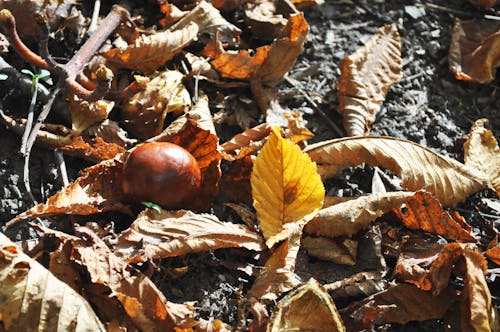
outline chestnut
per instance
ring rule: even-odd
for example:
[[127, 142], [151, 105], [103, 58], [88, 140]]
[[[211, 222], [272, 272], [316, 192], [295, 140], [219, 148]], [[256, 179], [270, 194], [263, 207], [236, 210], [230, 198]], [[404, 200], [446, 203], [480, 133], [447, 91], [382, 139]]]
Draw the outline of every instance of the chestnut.
[[166, 142], [151, 142], [140, 145], [132, 151], [126, 160], [123, 169], [122, 189], [127, 199], [133, 202], [139, 202], [146, 201], [155, 203], [166, 209], [178, 209], [183, 208], [193, 200], [199, 191], [201, 184], [201, 171], [195, 158], [185, 149], [175, 144]]

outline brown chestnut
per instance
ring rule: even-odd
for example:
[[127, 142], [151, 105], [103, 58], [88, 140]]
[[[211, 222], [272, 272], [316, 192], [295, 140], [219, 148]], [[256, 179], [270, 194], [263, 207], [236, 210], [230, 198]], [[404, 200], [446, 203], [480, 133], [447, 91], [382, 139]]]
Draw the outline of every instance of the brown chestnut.
[[123, 173], [122, 188], [125, 195], [130, 201], [140, 202], [144, 201], [156, 203], [166, 209], [177, 209], [184, 208], [194, 199], [200, 188], [201, 182], [201, 174], [200, 169], [196, 160], [188, 151], [178, 145], [166, 142], [151, 142], [140, 145], [131, 152], [124, 164]]

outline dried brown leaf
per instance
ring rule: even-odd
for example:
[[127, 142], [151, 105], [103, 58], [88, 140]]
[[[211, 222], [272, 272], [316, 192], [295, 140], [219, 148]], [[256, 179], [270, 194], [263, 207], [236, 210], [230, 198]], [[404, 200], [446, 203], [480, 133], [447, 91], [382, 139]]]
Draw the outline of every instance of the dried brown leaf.
[[496, 264], [500, 266], [500, 246], [497, 242], [497, 245], [485, 251], [485, 256]]
[[465, 165], [483, 172], [488, 175], [491, 185], [500, 197], [500, 149], [497, 141], [492, 132], [484, 127], [487, 122], [487, 119], [481, 119], [476, 121], [472, 128], [467, 140], [464, 144], [464, 157]]
[[270, 321], [267, 331], [270, 332], [291, 331], [295, 330], [300, 331], [310, 331], [327, 332], [345, 331], [345, 327], [333, 301], [330, 297], [316, 280], [310, 279], [308, 282], [295, 289], [288, 294], [278, 303]]
[[279, 36], [280, 31], [287, 25], [287, 18], [283, 15], [286, 14], [277, 10], [279, 1], [260, 0], [258, 1], [250, 1], [246, 3], [244, 12], [246, 24], [251, 28], [253, 38], [256, 38], [270, 41]]
[[440, 202], [434, 198], [431, 194], [424, 191], [418, 191], [399, 207], [393, 210], [405, 226], [414, 229], [421, 230], [441, 235], [449, 239], [458, 240], [462, 242], [475, 242], [476, 240], [471, 233], [472, 229], [458, 212], [454, 211], [444, 211]]
[[500, 22], [492, 20], [482, 19], [477, 19], [464, 21], [456, 19], [453, 29], [448, 61], [450, 69], [457, 79], [482, 83], [487, 83], [492, 81], [495, 77], [496, 69], [500, 64]]
[[325, 178], [335, 175], [347, 167], [367, 163], [372, 166], [382, 166], [392, 171], [402, 179], [402, 185], [405, 189], [413, 191], [424, 189], [433, 194], [444, 206], [453, 206], [465, 200], [469, 195], [486, 187], [489, 178], [484, 173], [466, 166], [453, 159], [440, 155], [430, 149], [407, 140], [388, 137], [351, 137], [321, 142], [309, 146], [305, 150], [318, 165], [318, 172]]
[[104, 327], [87, 301], [66, 284], [57, 278], [40, 264], [26, 255], [4, 235], [0, 233], [0, 308], [2, 327], [7, 331], [57, 331], [61, 330], [70, 331], [105, 331]]
[[334, 240], [322, 237], [315, 237], [305, 236], [302, 240], [302, 248], [306, 250], [309, 256], [315, 257], [322, 260], [330, 261], [341, 264], [352, 266], [356, 265], [356, 260], [358, 245], [357, 241], [350, 239], [338, 239]]
[[394, 192], [392, 193], [374, 194], [367, 196], [363, 196], [322, 209], [318, 213], [306, 226], [304, 230], [306, 233], [333, 238], [339, 236], [351, 236], [368, 226], [372, 222], [383, 214], [400, 205], [414, 194], [410, 192]]
[[388, 282], [382, 278], [382, 273], [378, 271], [374, 271], [370, 272], [361, 272], [343, 279], [323, 286], [334, 299], [354, 297], [353, 298], [365, 297], [385, 290], [388, 286]]
[[245, 203], [248, 207], [253, 205], [253, 200], [251, 192], [251, 185], [250, 181], [253, 164], [252, 159], [249, 155], [243, 158], [233, 161], [225, 171], [222, 176], [220, 184], [220, 190], [219, 195], [224, 201]]
[[236, 135], [230, 140], [221, 145], [222, 155], [225, 160], [231, 161], [243, 158], [260, 150], [266, 141], [271, 131], [272, 127], [268, 123], [264, 123], [248, 129], [241, 133]]
[[142, 35], [133, 43], [124, 50], [117, 48], [112, 49], [107, 51], [102, 54], [110, 64], [123, 68], [141, 71], [146, 74], [150, 74], [184, 48], [196, 40], [198, 32], [198, 24], [192, 23], [179, 30], [159, 32], [149, 36]]
[[110, 159], [114, 158], [125, 151], [123, 147], [114, 143], [109, 143], [105, 141], [99, 137], [93, 139], [85, 138], [78, 136], [68, 145], [64, 146], [58, 149], [62, 151], [66, 154], [79, 157], [83, 159], [88, 160], [94, 162], [99, 162]]
[[119, 235], [117, 242], [114, 246], [114, 253], [126, 261], [135, 263], [155, 259], [179, 256], [192, 253], [223, 248], [242, 248], [259, 251], [265, 248], [263, 238], [258, 234], [250, 231], [246, 226], [220, 221], [216, 216], [207, 214], [198, 214], [188, 211], [163, 211], [159, 213], [151, 209], [147, 209], [141, 213], [130, 227]]
[[127, 132], [121, 128], [117, 122], [107, 119], [100, 123], [94, 125], [85, 130], [82, 136], [90, 138], [100, 138], [104, 141], [108, 143], [113, 143], [124, 148], [128, 146], [134, 145], [137, 141], [133, 139], [128, 138]]
[[344, 58], [340, 63], [341, 75], [338, 86], [339, 111], [343, 114], [344, 126], [348, 136], [360, 136], [368, 134], [376, 115], [385, 99], [388, 89], [400, 79], [402, 67], [401, 50], [401, 41], [395, 24], [384, 26], [361, 48], [354, 53]]

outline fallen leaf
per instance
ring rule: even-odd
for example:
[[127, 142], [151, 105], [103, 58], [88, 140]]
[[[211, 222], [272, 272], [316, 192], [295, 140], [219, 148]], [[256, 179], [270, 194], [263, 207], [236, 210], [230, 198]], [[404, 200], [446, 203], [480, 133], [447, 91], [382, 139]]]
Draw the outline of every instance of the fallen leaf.
[[273, 238], [282, 231], [284, 224], [297, 222], [306, 216], [322, 206], [325, 193], [323, 185], [316, 169], [316, 165], [302, 152], [298, 146], [287, 140], [282, 138], [277, 127], [275, 127], [254, 163], [251, 179], [252, 193], [259, 223], [268, 245], [274, 242]]
[[222, 155], [225, 160], [233, 161], [234, 160], [241, 159], [261, 149], [271, 132], [272, 128], [269, 124], [263, 123], [255, 127], [250, 128], [236, 135], [230, 140], [221, 145]]
[[414, 229], [421, 230], [441, 235], [449, 239], [458, 240], [462, 242], [476, 242], [475, 237], [471, 234], [472, 228], [458, 212], [454, 211], [444, 211], [440, 202], [434, 198], [431, 194], [424, 191], [418, 191], [398, 208], [392, 209], [405, 226]]
[[332, 283], [323, 285], [325, 289], [334, 299], [357, 298], [369, 296], [382, 291], [388, 288], [388, 282], [382, 278], [382, 273], [378, 271], [372, 271], [368, 272], [360, 272], [358, 273], [343, 279]]
[[500, 266], [500, 246], [497, 242], [497, 245], [485, 251], [485, 256], [496, 264]]
[[358, 242], [351, 239], [338, 239], [334, 240], [322, 237], [317, 237], [305, 236], [302, 240], [302, 248], [307, 251], [308, 255], [322, 260], [334, 262], [338, 264], [342, 264], [352, 266], [356, 265], [356, 259], [358, 246]]
[[260, 0], [256, 1], [246, 2], [244, 8], [244, 14], [245, 22], [250, 28], [252, 32], [252, 37], [264, 40], [270, 41], [279, 36], [279, 34], [286, 25], [288, 21], [284, 13], [277, 10], [279, 6], [279, 1]]
[[129, 263], [143, 262], [148, 260], [179, 256], [192, 253], [223, 248], [242, 248], [258, 251], [265, 249], [262, 237], [256, 233], [250, 231], [246, 226], [220, 221], [216, 216], [207, 214], [198, 214], [188, 211], [163, 211], [159, 213], [151, 209], [145, 209], [137, 218], [131, 226], [120, 234], [114, 247], [114, 253]]
[[74, 331], [107, 331], [102, 324], [87, 301], [66, 284], [62, 282], [40, 264], [26, 255], [4, 235], [0, 233], [0, 318], [3, 328], [8, 331], [55, 331], [59, 330]]
[[85, 138], [85, 139], [80, 136], [74, 138], [71, 144], [58, 148], [66, 154], [79, 157], [83, 159], [95, 162], [100, 162], [106, 160], [115, 158], [118, 155], [126, 151], [124, 148], [114, 143], [109, 143], [105, 141], [99, 137], [93, 139]]
[[115, 104], [114, 102], [101, 99], [93, 102], [83, 100], [73, 94], [73, 95], [67, 97], [68, 106], [71, 116], [72, 126], [72, 130], [78, 133], [80, 133], [91, 126], [106, 119], [113, 108]]
[[270, 45], [258, 47], [253, 55], [248, 50], [242, 50], [235, 52], [222, 50], [221, 45], [213, 46], [205, 49], [205, 54], [215, 59], [210, 63], [218, 70], [222, 77], [230, 79], [253, 81], [268, 85], [275, 85], [281, 81], [286, 73], [292, 68], [296, 60], [301, 53], [305, 42], [309, 26], [301, 13], [290, 16], [287, 24], [283, 30], [281, 36]]
[[219, 185], [220, 187], [219, 197], [223, 198], [223, 201], [244, 203], [249, 206], [253, 205], [252, 193], [250, 180], [253, 166], [252, 158], [249, 156], [244, 157], [244, 158], [233, 161], [222, 175], [222, 177]]
[[377, 293], [358, 302], [352, 304], [340, 311], [342, 317], [347, 330], [354, 331], [370, 330], [376, 325], [391, 323], [405, 324], [411, 321], [423, 321], [433, 319], [439, 319], [443, 317], [448, 309], [456, 299], [455, 290], [450, 287], [437, 296], [433, 296], [431, 292], [423, 291], [412, 285], [406, 284], [397, 284], [384, 291]]
[[500, 46], [500, 22], [492, 20], [482, 19], [476, 19], [464, 21], [456, 19], [453, 29], [448, 61], [450, 69], [457, 79], [482, 83], [487, 83], [492, 81], [495, 77], [496, 69], [500, 64], [500, 58], [499, 54]]
[[279, 301], [271, 317], [267, 331], [271, 332], [290, 331], [294, 330], [301, 331], [310, 331], [327, 332], [344, 331], [346, 330], [343, 324], [342, 320], [332, 299], [315, 279], [310, 279], [308, 282], [296, 288]]
[[193, 42], [197, 38], [198, 30], [198, 24], [192, 23], [179, 30], [159, 32], [149, 36], [145, 35], [141, 35], [136, 41], [125, 49], [114, 48], [101, 54], [107, 59], [109, 64], [123, 68], [140, 71], [146, 74], [151, 74], [162, 65], [185, 47]]
[[318, 6], [323, 4], [324, 2], [324, 0], [292, 0], [291, 2], [294, 4], [297, 9], [301, 10], [304, 8], [312, 6]]
[[481, 119], [476, 121], [472, 128], [467, 140], [464, 144], [464, 157], [465, 165], [483, 172], [488, 175], [490, 183], [500, 197], [500, 149], [496, 140], [492, 132], [484, 127], [487, 122], [487, 119]]
[[347, 167], [366, 163], [372, 166], [382, 166], [392, 171], [402, 179], [402, 185], [406, 190], [415, 191], [423, 189], [431, 193], [445, 206], [453, 206], [465, 200], [469, 195], [486, 187], [489, 178], [484, 173], [466, 166], [453, 159], [440, 155], [430, 149], [407, 140], [390, 137], [352, 137], [321, 142], [308, 146], [305, 150], [314, 162], [318, 163], [318, 170], [323, 179], [335, 175]]
[[167, 70], [152, 78], [147, 84], [144, 90], [138, 92], [125, 102], [121, 114], [122, 120], [130, 133], [143, 140], [148, 139], [159, 134], [163, 131], [165, 117], [171, 112], [183, 112], [191, 107], [191, 99], [189, 94], [182, 82], [184, 75], [177, 71]]
[[383, 26], [362, 48], [344, 58], [340, 63], [341, 75], [337, 86], [338, 92], [339, 110], [342, 114], [345, 128], [348, 136], [360, 136], [367, 135], [383, 102], [390, 87], [400, 79], [402, 70], [401, 43], [398, 31], [395, 24]]
[[82, 136], [87, 137], [91, 139], [95, 139], [100, 138], [104, 141], [108, 143], [113, 143], [119, 146], [124, 147], [131, 146], [137, 143], [137, 140], [131, 139], [127, 137], [128, 133], [119, 126], [118, 122], [107, 119], [102, 122], [94, 125], [86, 129]]
[[254, 298], [260, 301], [272, 301], [277, 299], [280, 295], [296, 286], [300, 283], [298, 278], [294, 272], [297, 256], [300, 246], [300, 241], [303, 225], [300, 223], [288, 225], [288, 238], [283, 242], [274, 250], [251, 287], [247, 294], [248, 299]]
[[342, 236], [351, 236], [363, 229], [368, 227], [369, 224], [385, 213], [400, 205], [414, 194], [411, 192], [394, 192], [390, 193], [374, 194], [366, 196], [358, 197], [320, 210], [316, 216], [306, 225], [304, 231], [309, 234], [313, 234], [319, 236], [325, 236], [331, 238]]

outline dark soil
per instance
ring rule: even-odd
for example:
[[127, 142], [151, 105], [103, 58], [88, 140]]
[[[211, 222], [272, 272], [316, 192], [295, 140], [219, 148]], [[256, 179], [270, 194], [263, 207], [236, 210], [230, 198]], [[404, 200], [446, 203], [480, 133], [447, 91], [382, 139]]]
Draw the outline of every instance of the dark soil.
[[[464, 139], [474, 121], [481, 118], [487, 118], [496, 137], [500, 138], [500, 99], [497, 95], [500, 84], [498, 77], [494, 82], [484, 85], [459, 81], [449, 72], [447, 58], [452, 25], [455, 17], [466, 18], [483, 14], [464, 0], [454, 1], [429, 0], [429, 3], [446, 7], [452, 10], [470, 13], [470, 17], [452, 14], [448, 11], [425, 8], [420, 17], [414, 19], [404, 10], [416, 5], [416, 1], [386, 0], [373, 1], [367, 0], [326, 0], [325, 4], [304, 10], [311, 29], [304, 51], [289, 76], [298, 81], [299, 86], [284, 82], [278, 88], [282, 94], [281, 103], [292, 109], [304, 111], [310, 130], [316, 134], [312, 142], [340, 137], [315, 111], [319, 108], [342, 129], [342, 118], [336, 110], [337, 101], [336, 86], [339, 76], [339, 60], [358, 49], [382, 25], [396, 23], [403, 42], [403, 75], [401, 80], [391, 88], [370, 134], [387, 135], [411, 140], [462, 161]], [[198, 301], [199, 313], [203, 318], [214, 317], [236, 326], [239, 295], [251, 284], [252, 277], [227, 266], [226, 260], [258, 262], [238, 252], [221, 250], [216, 252], [186, 257], [161, 263], [162, 269], [153, 278], [172, 301]], [[18, 153], [20, 138], [0, 125], [0, 225], [31, 206], [22, 182], [23, 161]], [[42, 201], [61, 188], [61, 181], [56, 169], [53, 152], [35, 147], [30, 165], [31, 183], [37, 200]], [[357, 195], [371, 191], [371, 168], [358, 167], [345, 173], [328, 183], [329, 194]], [[483, 217], [476, 212], [481, 208], [481, 199], [486, 198], [498, 202], [498, 197], [492, 192], [486, 190], [475, 195], [460, 207], [463, 216], [477, 228], [498, 224], [499, 219]], [[312, 270], [325, 282], [331, 282], [369, 266], [376, 267], [377, 261], [368, 261], [352, 270], [341, 268], [344, 273], [327, 274], [320, 264], [300, 256], [297, 266], [305, 281]], [[0, 105], [7, 113], [25, 116], [30, 97], [29, 91], [15, 91], [1, 84]], [[426, 322], [403, 327], [396, 326], [386, 329], [400, 331], [445, 330], [438, 322]], [[76, 178], [77, 172], [88, 164], [77, 159], [67, 158], [70, 180]], [[8, 231], [14, 241], [37, 236], [23, 226]], [[162, 272], [180, 266], [188, 268], [186, 273], [175, 278], [166, 277]], [[495, 304], [499, 304], [500, 288], [492, 288]], [[227, 219], [227, 210], [216, 206], [220, 219]], [[12, 55], [4, 55], [6, 62], [20, 64]], [[230, 137], [236, 130], [232, 128], [220, 136]], [[299, 88], [316, 103], [317, 107], [310, 103]], [[494, 273], [488, 277], [494, 279]]]

